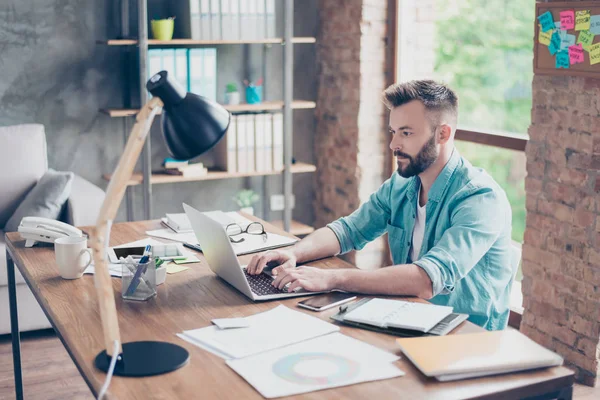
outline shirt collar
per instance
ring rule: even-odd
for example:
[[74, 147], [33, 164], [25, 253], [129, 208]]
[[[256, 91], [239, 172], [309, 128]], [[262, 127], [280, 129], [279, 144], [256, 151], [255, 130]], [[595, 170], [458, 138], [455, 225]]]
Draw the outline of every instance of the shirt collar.
[[[431, 200], [439, 202], [447, 186], [454, 171], [458, 165], [460, 160], [460, 155], [455, 147], [450, 158], [434, 182], [428, 194], [428, 201]], [[421, 183], [419, 175], [410, 178], [407, 187], [407, 196], [412, 201], [417, 195]]]
[[432, 200], [438, 202], [440, 201], [450, 181], [451, 176], [459, 164], [461, 157], [456, 148], [454, 148], [452, 154], [450, 158], [434, 182], [428, 194], [428, 200]]

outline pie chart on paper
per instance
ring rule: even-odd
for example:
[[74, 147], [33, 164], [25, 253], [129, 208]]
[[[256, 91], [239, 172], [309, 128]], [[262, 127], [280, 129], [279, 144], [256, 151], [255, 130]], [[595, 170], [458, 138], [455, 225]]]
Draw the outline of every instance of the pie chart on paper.
[[302, 385], [333, 385], [342, 383], [357, 377], [360, 371], [360, 364], [357, 362], [342, 356], [334, 354], [322, 352], [312, 352], [310, 353], [302, 353], [292, 354], [281, 358], [274, 363], [272, 367], [272, 372], [280, 378], [289, 382]]

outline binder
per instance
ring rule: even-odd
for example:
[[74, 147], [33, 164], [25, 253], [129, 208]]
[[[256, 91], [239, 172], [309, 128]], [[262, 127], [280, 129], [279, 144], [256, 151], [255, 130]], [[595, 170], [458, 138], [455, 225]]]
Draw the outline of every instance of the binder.
[[277, 171], [282, 171], [284, 167], [283, 140], [284, 142], [283, 121], [283, 116], [281, 113], [273, 114], [273, 169]]
[[148, 74], [147, 79], [151, 77], [162, 70], [162, 49], [148, 49], [148, 66], [147, 70]]
[[252, 172], [256, 171], [256, 143], [255, 139], [256, 137], [255, 114], [247, 114], [246, 117], [246, 124], [247, 164], [247, 172]]
[[216, 102], [217, 90], [216, 84], [217, 80], [217, 52], [215, 48], [207, 48], [203, 49], [198, 49], [203, 51], [204, 57], [204, 65], [203, 86], [204, 90], [202, 95]]
[[175, 59], [175, 77], [178, 82], [187, 90], [185, 91], [190, 91], [189, 79], [188, 68], [188, 49], [174, 49]]
[[250, 25], [250, 0], [242, 0], [239, 2], [240, 28], [240, 39], [246, 39], [251, 40], [253, 35]]
[[237, 133], [238, 117], [232, 114], [229, 128], [227, 132], [227, 171], [231, 173], [238, 172], [237, 161], [238, 154], [237, 149]]
[[247, 151], [248, 153], [247, 144], [247, 137], [246, 133], [247, 123], [247, 119], [248, 115], [242, 114], [237, 116], [237, 164], [238, 172], [248, 172]]
[[189, 62], [190, 68], [189, 72], [190, 88], [190, 92], [199, 95], [203, 95], [204, 90], [203, 85], [204, 68], [203, 49], [189, 49]]
[[435, 378], [441, 381], [447, 381], [534, 369], [562, 365], [563, 359], [559, 355], [543, 347], [516, 330], [505, 330], [503, 331], [489, 331], [439, 337], [407, 338], [397, 339], [398, 344], [403, 352], [424, 375]]
[[210, 5], [210, 25], [211, 29], [210, 40], [222, 40], [221, 12], [221, 0], [211, 0]]
[[256, 114], [255, 119], [255, 161], [255, 167], [257, 172], [262, 172], [267, 171], [266, 164], [267, 152], [265, 146], [265, 138], [266, 134], [265, 125], [265, 120], [266, 114], [262, 113], [260, 114]]
[[264, 136], [264, 165], [265, 171], [273, 171], [273, 134], [272, 113], [267, 113], [263, 114], [264, 130], [265, 135]]
[[441, 321], [433, 328], [426, 333], [420, 331], [391, 327], [379, 327], [372, 325], [346, 320], [345, 319], [345, 315], [351, 311], [363, 305], [367, 302], [371, 300], [371, 298], [365, 298], [351, 304], [347, 305], [346, 304], [339, 307], [339, 312], [331, 317], [330, 318], [345, 325], [351, 326], [367, 330], [384, 333], [395, 336], [402, 337], [438, 336], [446, 335], [468, 318], [467, 314], [452, 313]]
[[201, 26], [200, 17], [201, 19], [200, 10], [200, 0], [189, 0], [190, 20], [190, 38], [196, 40], [200, 40], [202, 35], [201, 32]]
[[266, 4], [266, 32], [267, 38], [273, 38], [277, 36], [276, 29], [275, 0], [265, 0]]
[[266, 0], [256, 0], [256, 7], [255, 22], [254, 22], [256, 34], [256, 38], [260, 40], [266, 38]]
[[200, 0], [200, 38], [198, 39], [205, 40], [211, 40], [210, 33], [211, 35], [210, 17], [211, 19], [210, 8], [211, 0]]

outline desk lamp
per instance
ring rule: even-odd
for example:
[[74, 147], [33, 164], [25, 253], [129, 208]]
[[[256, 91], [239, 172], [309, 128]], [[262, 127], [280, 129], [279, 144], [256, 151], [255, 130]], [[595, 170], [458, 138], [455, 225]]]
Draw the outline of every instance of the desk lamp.
[[154, 96], [139, 112], [123, 153], [108, 185], [106, 197], [102, 205], [95, 229], [90, 232], [90, 239], [95, 265], [95, 281], [104, 338], [105, 350], [98, 354], [95, 360], [96, 367], [104, 371], [108, 371], [112, 355], [117, 352], [118, 356], [114, 371], [114, 375], [127, 376], [147, 376], [160, 374], [172, 371], [186, 364], [189, 358], [188, 352], [182, 347], [168, 342], [148, 341], [140, 341], [121, 344], [113, 287], [107, 266], [106, 257], [112, 221], [116, 215], [121, 202], [155, 115], [162, 110], [162, 131], [169, 151], [175, 159], [190, 159], [210, 150], [224, 136], [230, 121], [230, 114], [222, 106], [203, 97], [187, 92], [164, 70], [149, 78], [146, 87]]

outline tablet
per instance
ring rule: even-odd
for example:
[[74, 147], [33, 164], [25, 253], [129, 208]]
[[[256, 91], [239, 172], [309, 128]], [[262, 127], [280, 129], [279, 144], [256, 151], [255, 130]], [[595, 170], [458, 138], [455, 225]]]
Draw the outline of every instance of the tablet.
[[[171, 260], [179, 258], [186, 258], [187, 256], [184, 252], [183, 247], [181, 243], [174, 243], [172, 244], [152, 245], [152, 257], [158, 257], [164, 260]], [[108, 249], [107, 253], [110, 263], [119, 263], [120, 258], [126, 258], [131, 255], [134, 258], [141, 258], [144, 252], [145, 246], [134, 246], [130, 247], [113, 247]]]

